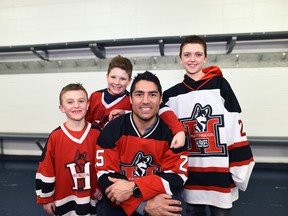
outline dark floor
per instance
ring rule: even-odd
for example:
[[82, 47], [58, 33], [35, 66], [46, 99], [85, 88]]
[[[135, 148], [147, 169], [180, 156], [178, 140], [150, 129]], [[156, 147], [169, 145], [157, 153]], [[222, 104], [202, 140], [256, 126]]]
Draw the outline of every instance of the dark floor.
[[[255, 167], [247, 191], [240, 194], [240, 199], [235, 202], [233, 209], [233, 216], [282, 216], [287, 215], [288, 209], [288, 172], [287, 165], [280, 169], [270, 168]], [[0, 160], [0, 216], [47, 216], [40, 206], [36, 204], [34, 185], [35, 172], [37, 168], [37, 162], [32, 161], [6, 160]]]

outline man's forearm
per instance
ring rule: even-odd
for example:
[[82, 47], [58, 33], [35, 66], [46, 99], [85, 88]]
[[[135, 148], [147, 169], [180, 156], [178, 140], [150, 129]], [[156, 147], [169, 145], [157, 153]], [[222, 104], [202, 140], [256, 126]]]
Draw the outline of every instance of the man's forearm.
[[100, 175], [102, 176], [98, 179], [98, 183], [101, 189], [105, 192], [106, 189], [114, 183], [110, 181], [109, 180], [108, 178], [109, 176], [114, 178], [123, 179], [127, 180], [127, 177], [119, 173], [108, 173], [110, 174], [106, 174]]

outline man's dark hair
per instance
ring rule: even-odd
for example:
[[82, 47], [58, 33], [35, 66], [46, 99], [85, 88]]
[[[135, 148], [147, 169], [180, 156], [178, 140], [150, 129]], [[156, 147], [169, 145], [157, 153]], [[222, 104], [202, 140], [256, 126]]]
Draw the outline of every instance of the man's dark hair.
[[140, 81], [142, 80], [149, 81], [155, 83], [155, 84], [161, 96], [162, 94], [162, 88], [160, 82], [160, 81], [156, 75], [148, 71], [143, 72], [145, 73], [138, 73], [137, 76], [135, 76], [133, 81], [131, 85], [130, 92], [131, 95], [135, 89], [136, 84]]

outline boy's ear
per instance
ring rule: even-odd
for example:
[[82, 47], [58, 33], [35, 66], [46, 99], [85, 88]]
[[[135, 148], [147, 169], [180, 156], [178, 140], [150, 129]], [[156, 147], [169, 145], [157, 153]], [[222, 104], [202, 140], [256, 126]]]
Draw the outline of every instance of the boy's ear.
[[64, 113], [65, 113], [65, 111], [62, 105], [59, 105], [58, 107], [61, 112]]
[[204, 59], [204, 63], [205, 65], [208, 59], [207, 55]]

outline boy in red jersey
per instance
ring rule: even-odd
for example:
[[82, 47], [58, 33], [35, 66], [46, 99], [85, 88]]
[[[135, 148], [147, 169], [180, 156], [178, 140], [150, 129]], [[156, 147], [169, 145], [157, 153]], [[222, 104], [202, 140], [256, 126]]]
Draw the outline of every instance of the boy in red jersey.
[[118, 109], [123, 110], [123, 112], [131, 110], [131, 105], [129, 99], [129, 92], [126, 90], [131, 81], [132, 72], [133, 68], [132, 64], [129, 59], [118, 55], [111, 60], [109, 64], [108, 70], [106, 76], [107, 84], [107, 88], [93, 92], [90, 96], [89, 99], [90, 106], [86, 115], [86, 119], [87, 121], [100, 126], [102, 130], [109, 120], [109, 114], [114, 110]]
[[50, 134], [41, 157], [36, 175], [36, 185], [37, 203], [42, 204], [45, 211], [52, 215], [68, 215], [72, 216], [81, 215], [96, 215], [96, 207], [97, 199], [101, 199], [102, 196], [101, 191], [95, 188], [98, 187], [94, 165], [95, 163], [96, 141], [100, 133], [100, 129], [90, 123], [85, 121], [85, 116], [89, 105], [87, 92], [81, 84], [75, 84], [71, 83], [64, 87], [61, 91], [59, 96], [60, 104], [58, 109], [67, 116], [67, 121], [57, 128]]
[[[89, 98], [90, 105], [86, 117], [87, 121], [97, 125], [102, 129], [111, 120], [119, 116], [120, 115], [131, 111], [131, 106], [129, 96], [129, 92], [126, 90], [131, 81], [132, 72], [133, 68], [131, 61], [127, 58], [118, 55], [110, 61], [106, 77], [107, 81], [107, 88], [93, 92]], [[172, 110], [166, 107], [160, 116], [165, 122], [173, 132], [175, 135], [171, 144], [171, 147], [176, 148], [183, 147], [185, 140], [185, 130]]]
[[173, 110], [186, 129], [189, 139], [189, 152], [188, 179], [184, 188], [184, 198], [187, 203], [187, 215], [206, 216], [206, 210], [205, 209], [207, 205], [214, 216], [231, 216], [232, 202], [238, 199], [238, 189], [245, 191], [254, 165], [254, 159], [245, 133], [243, 127], [243, 123], [240, 115], [241, 109], [237, 99], [232, 89], [227, 81], [223, 76], [221, 70], [216, 66], [212, 66], [204, 68], [207, 58], [207, 44], [200, 36], [188, 36], [182, 42], [180, 48], [180, 61], [186, 71], [183, 82], [175, 85], [163, 93], [163, 102]]
[[144, 211], [150, 215], [179, 215], [180, 213], [184, 215], [185, 211], [181, 205], [181, 199], [180, 194], [187, 177], [187, 155], [186, 146], [178, 149], [173, 149], [169, 147], [173, 137], [172, 133], [162, 119], [158, 115], [159, 108], [162, 98], [162, 90], [159, 79], [151, 73], [147, 71], [137, 75], [131, 86], [131, 92], [130, 99], [132, 106], [132, 112], [121, 116], [110, 122], [103, 130], [97, 142], [96, 163], [96, 168], [99, 185], [105, 193], [104, 198], [97, 204], [97, 213], [99, 216], [108, 215], [143, 215]]

